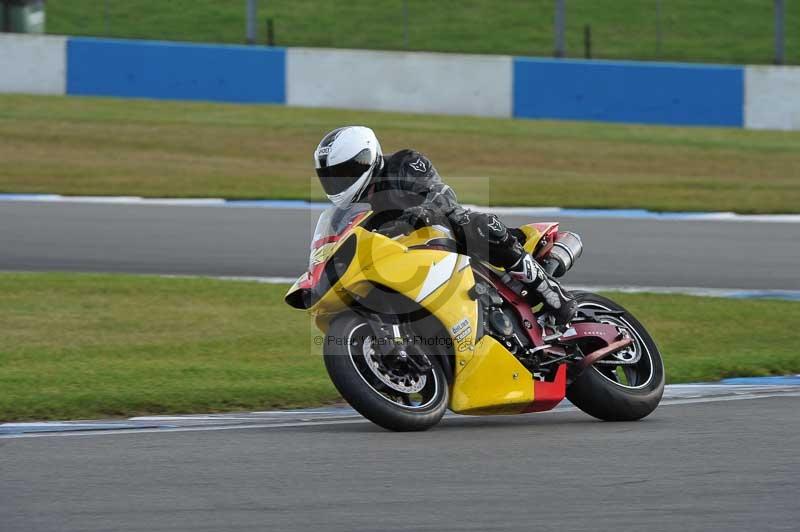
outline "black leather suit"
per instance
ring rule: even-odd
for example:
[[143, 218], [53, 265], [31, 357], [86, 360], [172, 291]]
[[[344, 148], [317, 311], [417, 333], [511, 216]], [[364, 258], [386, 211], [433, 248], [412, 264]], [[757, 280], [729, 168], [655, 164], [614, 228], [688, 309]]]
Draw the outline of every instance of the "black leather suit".
[[384, 157], [384, 164], [380, 173], [373, 178], [362, 199], [368, 201], [380, 221], [403, 220], [416, 227], [433, 223], [446, 223], [451, 227], [457, 239], [466, 252], [499, 267], [510, 269], [518, 263], [525, 253], [514, 231], [506, 227], [495, 215], [467, 210], [460, 205], [452, 188], [445, 184], [429, 159], [417, 151], [406, 149]]

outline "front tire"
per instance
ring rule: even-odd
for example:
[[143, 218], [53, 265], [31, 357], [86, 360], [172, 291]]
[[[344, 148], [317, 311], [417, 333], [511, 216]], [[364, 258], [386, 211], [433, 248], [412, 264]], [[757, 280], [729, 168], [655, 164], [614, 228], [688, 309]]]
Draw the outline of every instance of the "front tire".
[[663, 362], [655, 342], [641, 323], [620, 305], [607, 298], [587, 292], [572, 292], [580, 308], [611, 311], [624, 311], [623, 315], [612, 317], [609, 321], [627, 328], [634, 340], [634, 346], [641, 351], [641, 356], [636, 364], [628, 366], [611, 366], [595, 364], [585, 369], [567, 389], [567, 398], [577, 407], [591, 416], [607, 421], [634, 421], [645, 417], [654, 411], [658, 405], [664, 392], [665, 376]]
[[436, 425], [445, 413], [448, 402], [449, 392], [445, 375], [438, 361], [431, 355], [432, 368], [422, 375], [413, 376], [407, 381], [393, 382], [390, 377], [382, 374], [375, 351], [371, 347], [372, 329], [364, 319], [355, 315], [347, 314], [334, 319], [326, 336], [338, 340], [325, 343], [323, 350], [325, 365], [331, 379], [340, 394], [355, 410], [374, 423], [384, 428], [395, 431], [421, 431]]

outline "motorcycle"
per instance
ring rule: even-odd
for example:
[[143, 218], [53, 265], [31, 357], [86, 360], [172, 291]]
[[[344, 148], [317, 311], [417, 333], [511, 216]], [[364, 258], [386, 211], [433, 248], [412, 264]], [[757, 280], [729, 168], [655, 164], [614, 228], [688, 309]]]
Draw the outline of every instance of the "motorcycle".
[[[551, 410], [565, 398], [590, 415], [605, 421], [631, 421], [646, 417], [658, 406], [664, 390], [665, 374], [660, 352], [645, 328], [630, 312], [608, 298], [585, 291], [572, 292], [578, 303], [577, 317], [567, 325], [558, 328], [546, 312], [531, 306], [526, 287], [502, 271], [465, 253], [446, 225], [434, 225], [418, 229], [387, 230], [367, 204], [355, 204], [346, 209], [330, 208], [321, 214], [313, 236], [308, 269], [287, 292], [284, 300], [293, 307], [309, 311], [321, 332], [325, 367], [338, 392], [356, 411], [383, 428], [398, 431], [426, 430], [439, 422], [447, 409], [459, 414], [483, 415], [516, 414]], [[558, 223], [534, 223], [519, 227], [526, 248], [554, 277], [564, 276], [582, 252], [582, 242], [576, 234], [559, 230]]]

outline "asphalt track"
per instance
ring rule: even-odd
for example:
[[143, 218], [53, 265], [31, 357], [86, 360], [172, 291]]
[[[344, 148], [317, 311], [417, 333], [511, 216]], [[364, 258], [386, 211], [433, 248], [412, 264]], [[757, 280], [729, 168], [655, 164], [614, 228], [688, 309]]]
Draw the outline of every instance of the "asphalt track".
[[800, 390], [739, 397], [696, 398], [692, 393], [668, 400], [650, 417], [635, 423], [602, 423], [571, 408], [526, 416], [481, 418], [450, 416], [431, 432], [407, 434], [388, 433], [360, 419], [340, 418], [196, 430], [75, 433], [0, 439], [0, 531], [228, 531], [241, 530], [522, 531], [537, 530], [762, 531], [797, 530], [799, 519], [800, 458], [798, 454]]
[[[718, 397], [709, 402], [690, 393], [668, 400], [647, 420], [626, 424], [600, 423], [569, 407], [530, 416], [485, 418], [447, 417], [437, 429], [421, 434], [391, 434], [349, 414], [260, 414], [186, 419], [145, 418], [130, 422], [138, 427], [117, 430], [0, 436], [0, 531], [378, 530], [387, 531], [599, 530], [704, 531], [797, 530], [800, 517], [797, 495], [800, 484], [800, 392], [789, 392], [749, 397]], [[304, 269], [307, 246], [317, 210], [0, 202], [0, 270], [45, 270], [292, 277]], [[577, 284], [679, 286], [800, 290], [800, 224], [562, 218], [564, 225], [583, 234], [587, 253], [568, 280]], [[505, 217], [511, 225], [530, 221], [517, 217]]]
[[[305, 269], [308, 244], [319, 210], [227, 207], [82, 204], [78, 203], [17, 203], [0, 201], [0, 270], [58, 271], [90, 271], [237, 276], [296, 276]], [[800, 290], [800, 223], [653, 220], [561, 217], [562, 226], [581, 233], [587, 246], [578, 266], [566, 277], [569, 284], [632, 286], [675, 286], [721, 288]], [[512, 226], [536, 220], [516, 216], [503, 217]]]

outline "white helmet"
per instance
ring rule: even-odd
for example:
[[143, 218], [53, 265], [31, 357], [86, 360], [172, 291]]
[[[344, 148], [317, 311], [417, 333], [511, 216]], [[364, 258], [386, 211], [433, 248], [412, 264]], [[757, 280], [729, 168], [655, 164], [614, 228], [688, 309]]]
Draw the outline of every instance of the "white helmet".
[[329, 199], [338, 207], [343, 208], [360, 199], [369, 182], [371, 177], [379, 173], [383, 167], [383, 159], [381, 147], [373, 131], [369, 128], [361, 126], [345, 126], [327, 133], [315, 150], [314, 155], [316, 172]]

